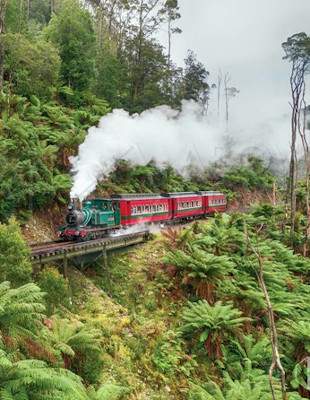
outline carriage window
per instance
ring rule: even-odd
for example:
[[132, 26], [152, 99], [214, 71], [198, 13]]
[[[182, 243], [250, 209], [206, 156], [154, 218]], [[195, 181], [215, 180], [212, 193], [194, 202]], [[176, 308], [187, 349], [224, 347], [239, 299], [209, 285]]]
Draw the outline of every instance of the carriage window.
[[149, 213], [150, 209], [149, 205], [146, 205], [145, 208], [145, 212], [148, 213]]
[[140, 214], [142, 213], [142, 206], [138, 206], [137, 209], [137, 213]]
[[158, 207], [158, 211], [160, 211], [160, 213], [163, 209], [163, 204], [159, 204]]
[[137, 209], [136, 206], [132, 206], [131, 209], [131, 214], [133, 215], [137, 213]]
[[152, 205], [152, 212], [155, 213], [156, 213], [156, 209], [157, 209], [156, 205]]

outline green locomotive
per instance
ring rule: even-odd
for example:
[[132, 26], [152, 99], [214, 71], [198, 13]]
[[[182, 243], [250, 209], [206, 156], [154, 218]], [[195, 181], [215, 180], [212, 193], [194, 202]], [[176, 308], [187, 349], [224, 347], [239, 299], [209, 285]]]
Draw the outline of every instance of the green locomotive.
[[121, 221], [119, 206], [118, 202], [112, 199], [95, 199], [84, 201], [80, 208], [78, 205], [78, 201], [75, 199], [68, 207], [68, 211], [65, 217], [66, 225], [67, 226], [59, 228], [59, 237], [68, 241], [77, 240], [81, 241], [85, 240], [94, 239], [103, 236], [113, 230], [120, 228], [120, 219]]

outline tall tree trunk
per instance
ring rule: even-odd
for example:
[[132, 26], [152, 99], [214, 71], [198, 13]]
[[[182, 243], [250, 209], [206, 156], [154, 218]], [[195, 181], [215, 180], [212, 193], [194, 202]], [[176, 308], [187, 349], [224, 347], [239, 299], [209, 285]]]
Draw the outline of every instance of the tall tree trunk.
[[219, 126], [220, 114], [220, 103], [221, 89], [222, 77], [222, 73], [220, 69], [219, 71], [218, 78], [217, 95], [217, 126]]
[[291, 152], [289, 178], [289, 187], [291, 211], [291, 216], [290, 220], [291, 224], [290, 235], [290, 244], [293, 249], [294, 245], [294, 239], [296, 216], [296, 198], [297, 176], [297, 165], [296, 144], [297, 132], [300, 132], [300, 113], [303, 102], [304, 84], [305, 86], [304, 78], [306, 65], [304, 61], [294, 60], [293, 63], [290, 79], [292, 97], [292, 101], [291, 132], [292, 130], [291, 139], [291, 146], [290, 144]]
[[[271, 365], [269, 369], [269, 381], [272, 394], [273, 400], [277, 400], [277, 398], [274, 387], [273, 378], [273, 373], [276, 367], [280, 370], [281, 382], [282, 400], [287, 400], [287, 397], [285, 381], [285, 372], [281, 362], [278, 344], [278, 338], [273, 309], [270, 298], [269, 293], [264, 280], [263, 265], [263, 259], [259, 252], [253, 245], [247, 231], [246, 221], [244, 217], [243, 223], [244, 225], [244, 232], [247, 243], [250, 249], [255, 256], [258, 262], [258, 270], [253, 266], [252, 266], [255, 272], [260, 286], [266, 301], [267, 307], [267, 312], [270, 330], [270, 341], [271, 343], [273, 356]], [[257, 240], [258, 243], [258, 237]]]
[[1, 0], [0, 7], [0, 93], [4, 92], [3, 91], [3, 84], [4, 64], [4, 46], [3, 37], [5, 30], [5, 18], [6, 0]]
[[310, 175], [310, 166], [309, 147], [306, 132], [306, 113], [305, 90], [305, 82], [303, 78], [300, 104], [300, 109], [298, 113], [298, 130], [302, 143], [304, 155], [305, 167], [305, 174], [306, 190], [305, 194], [306, 214], [306, 229], [303, 248], [303, 254], [306, 258], [308, 250], [308, 242], [310, 231], [310, 206], [309, 201], [310, 181], [309, 183]]
[[1, 0], [0, 7], [0, 93], [4, 92], [3, 91], [3, 75], [4, 69], [3, 71], [4, 61], [4, 46], [3, 37], [5, 29], [4, 18], [5, 20], [5, 14], [6, 0]]
[[228, 74], [225, 74], [224, 80], [225, 98], [225, 107], [226, 113], [225, 117], [226, 123], [226, 133], [228, 133], [228, 126], [229, 112], [228, 103], [229, 101], [228, 86], [227, 86], [231, 78]]

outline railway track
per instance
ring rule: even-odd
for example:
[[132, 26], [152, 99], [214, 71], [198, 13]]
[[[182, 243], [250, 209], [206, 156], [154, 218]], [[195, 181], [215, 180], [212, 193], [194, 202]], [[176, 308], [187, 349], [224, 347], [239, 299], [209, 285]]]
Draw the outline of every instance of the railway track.
[[55, 245], [59, 245], [64, 243], [63, 240], [58, 239], [56, 240], [44, 242], [34, 243], [28, 244], [28, 245], [30, 248], [32, 250], [44, 248], [51, 246], [51, 247]]
[[55, 241], [45, 242], [29, 245], [31, 250], [30, 258], [32, 263], [39, 262], [43, 260], [46, 261], [49, 259], [60, 259], [65, 255], [69, 257], [98, 252], [100, 251], [114, 249], [123, 247], [137, 243], [140, 243], [148, 238], [150, 234], [150, 230], [144, 230], [144, 231], [128, 234], [113, 236], [82, 242], [65, 242], [57, 240]]

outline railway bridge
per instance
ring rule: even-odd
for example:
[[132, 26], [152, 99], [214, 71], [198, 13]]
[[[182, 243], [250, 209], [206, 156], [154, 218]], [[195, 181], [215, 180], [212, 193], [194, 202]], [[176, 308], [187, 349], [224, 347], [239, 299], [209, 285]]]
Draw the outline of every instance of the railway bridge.
[[[107, 260], [107, 252], [120, 249], [147, 241], [150, 237], [150, 230], [145, 230], [139, 232], [112, 236], [94, 240], [79, 243], [56, 241], [34, 244], [30, 245], [31, 250], [30, 259], [35, 274], [39, 272], [45, 263], [56, 261], [63, 261], [63, 276], [68, 279], [69, 289], [69, 300], [72, 305], [72, 293], [70, 279], [70, 268], [67, 261], [70, 260], [82, 270], [93, 264], [98, 264], [105, 272], [107, 276], [109, 284], [108, 294], [112, 297], [111, 280]], [[104, 260], [99, 265], [98, 260]]]
[[75, 258], [92, 254], [105, 253], [108, 251], [119, 249], [132, 245], [145, 242], [150, 236], [150, 231], [145, 230], [139, 232], [112, 236], [94, 240], [79, 243], [75, 242], [70, 242], [54, 241], [29, 245], [31, 249], [30, 260], [32, 265], [42, 264], [48, 262], [59, 260], [67, 260], [71, 258]]

